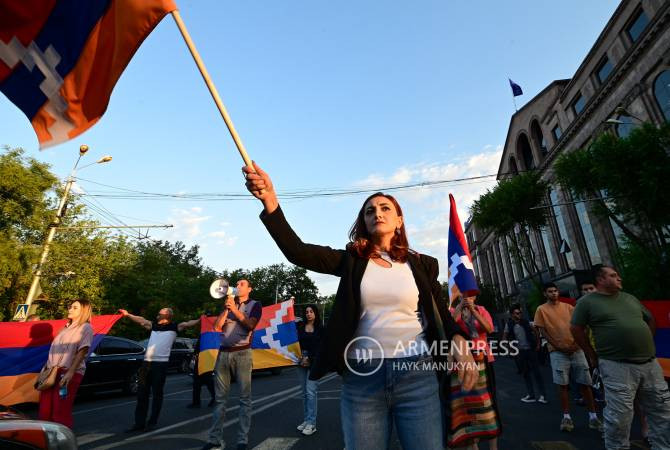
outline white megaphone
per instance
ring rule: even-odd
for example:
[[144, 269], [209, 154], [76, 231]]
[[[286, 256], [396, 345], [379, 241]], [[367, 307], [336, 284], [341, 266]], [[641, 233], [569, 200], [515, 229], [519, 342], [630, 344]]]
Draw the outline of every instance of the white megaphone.
[[216, 299], [220, 299], [227, 296], [237, 296], [238, 292], [237, 288], [230, 287], [229, 283], [225, 278], [221, 278], [214, 281], [211, 285], [209, 290], [211, 297]]

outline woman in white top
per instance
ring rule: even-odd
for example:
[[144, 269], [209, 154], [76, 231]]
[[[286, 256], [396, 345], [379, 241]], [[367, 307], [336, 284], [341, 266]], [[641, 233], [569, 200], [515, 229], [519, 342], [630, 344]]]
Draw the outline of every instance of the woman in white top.
[[340, 276], [340, 282], [321, 349], [311, 367], [310, 379], [316, 380], [331, 370], [343, 375], [341, 414], [345, 444], [348, 449], [388, 448], [393, 426], [404, 449], [443, 449], [443, 434], [437, 372], [432, 359], [446, 356], [442, 352], [451, 339], [462, 351], [454, 356], [462, 364], [458, 366], [465, 390], [471, 389], [476, 377], [476, 366], [467, 348], [466, 342], [447, 310], [441, 295], [436, 259], [409, 250], [402, 211], [393, 196], [377, 193], [365, 200], [350, 233], [350, 242], [344, 250], [304, 243], [289, 226], [281, 210], [270, 177], [254, 163], [254, 169], [244, 167], [247, 189], [265, 205], [261, 219], [277, 244], [289, 261], [307, 269]]
[[93, 330], [90, 324], [92, 312], [90, 301], [78, 299], [71, 302], [68, 309], [67, 324], [57, 335], [51, 345], [47, 362], [48, 367], [58, 367], [56, 383], [53, 387], [40, 392], [39, 407], [39, 419], [49, 421], [57, 422], [72, 428], [73, 423], [72, 414], [72, 408], [76, 394], [85, 371], [85, 362], [93, 337]]

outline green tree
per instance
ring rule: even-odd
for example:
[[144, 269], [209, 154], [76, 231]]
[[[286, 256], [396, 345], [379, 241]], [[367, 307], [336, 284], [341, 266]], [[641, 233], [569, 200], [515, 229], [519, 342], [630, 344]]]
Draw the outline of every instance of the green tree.
[[[556, 160], [555, 167], [557, 181], [577, 199], [599, 199], [591, 203], [594, 212], [615, 222], [624, 233], [627, 241], [618, 254], [618, 264], [628, 289], [640, 296], [651, 298], [666, 298], [670, 289], [670, 126], [667, 122], [658, 128], [648, 123], [635, 130], [627, 138], [618, 138], [609, 132], [601, 135], [588, 147], [563, 154]], [[607, 199], [601, 198], [602, 193]]]
[[53, 203], [49, 201], [49, 195], [53, 195], [57, 182], [56, 178], [49, 170], [49, 166], [32, 158], [25, 158], [23, 149], [10, 149], [6, 147], [0, 157], [0, 313], [2, 320], [8, 320], [13, 315], [13, 311], [18, 299], [25, 297], [31, 279], [31, 269], [39, 254], [40, 245], [48, 223]]
[[658, 128], [648, 123], [635, 130], [627, 138], [619, 138], [610, 133], [606, 133], [597, 138], [589, 147], [565, 153], [558, 158], [554, 166], [558, 182], [576, 197], [582, 199], [599, 197], [598, 193], [605, 193], [608, 199], [595, 202], [596, 210], [616, 222], [629, 239], [655, 253], [659, 253], [667, 246], [670, 233], [670, 124], [666, 123]]
[[537, 230], [546, 225], [547, 221], [545, 210], [542, 206], [548, 191], [548, 184], [540, 179], [540, 174], [533, 172], [527, 172], [511, 178], [500, 180], [494, 190], [489, 190], [475, 201], [471, 209], [473, 223], [478, 227], [484, 230], [493, 232], [495, 236], [507, 240], [511, 245], [510, 250], [514, 258], [522, 263], [527, 272], [534, 275], [539, 272], [534, 252], [528, 234], [533, 230]]

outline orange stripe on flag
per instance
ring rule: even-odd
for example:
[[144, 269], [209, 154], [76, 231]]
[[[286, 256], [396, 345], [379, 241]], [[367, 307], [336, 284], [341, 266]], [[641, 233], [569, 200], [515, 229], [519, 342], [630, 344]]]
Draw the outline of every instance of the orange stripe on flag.
[[[176, 6], [172, 0], [113, 0], [108, 10], [92, 31], [73, 70], [65, 78], [59, 94], [67, 101], [68, 106], [62, 117], [53, 117], [56, 112], [49, 109], [49, 102], [43, 106], [33, 118], [32, 123], [42, 148], [63, 142], [84, 132], [98, 121], [107, 108], [112, 91], [123, 71], [145, 38], [168, 12], [175, 10]], [[58, 132], [52, 133], [49, 129], [57, 126]]]

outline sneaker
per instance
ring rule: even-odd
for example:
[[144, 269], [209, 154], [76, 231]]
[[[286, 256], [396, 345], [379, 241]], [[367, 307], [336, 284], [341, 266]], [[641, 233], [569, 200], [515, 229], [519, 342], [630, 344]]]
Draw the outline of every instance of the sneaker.
[[297, 430], [299, 431], [303, 431], [307, 424], [307, 422], [302, 422], [301, 424], [297, 426]]
[[536, 401], [535, 397], [529, 396], [531, 395], [527, 395], [521, 399], [522, 402], [527, 403], [532, 403], [536, 402]]
[[220, 450], [223, 448], [218, 444], [216, 444], [210, 443], [209, 442], [203, 446], [201, 450]]
[[592, 429], [602, 432], [604, 431], [604, 426], [602, 422], [599, 418], [595, 417], [596, 418], [590, 418], [589, 421], [589, 428]]
[[317, 430], [315, 426], [310, 424], [307, 424], [302, 431], [302, 434], [308, 436], [314, 434]]
[[538, 398], [538, 402], [545, 404], [549, 403], [548, 402], [545, 398], [545, 395], [544, 397], [543, 395]]
[[561, 420], [560, 431], [565, 431], [569, 432], [573, 431], [574, 427], [574, 424], [571, 418], [565, 417]]

